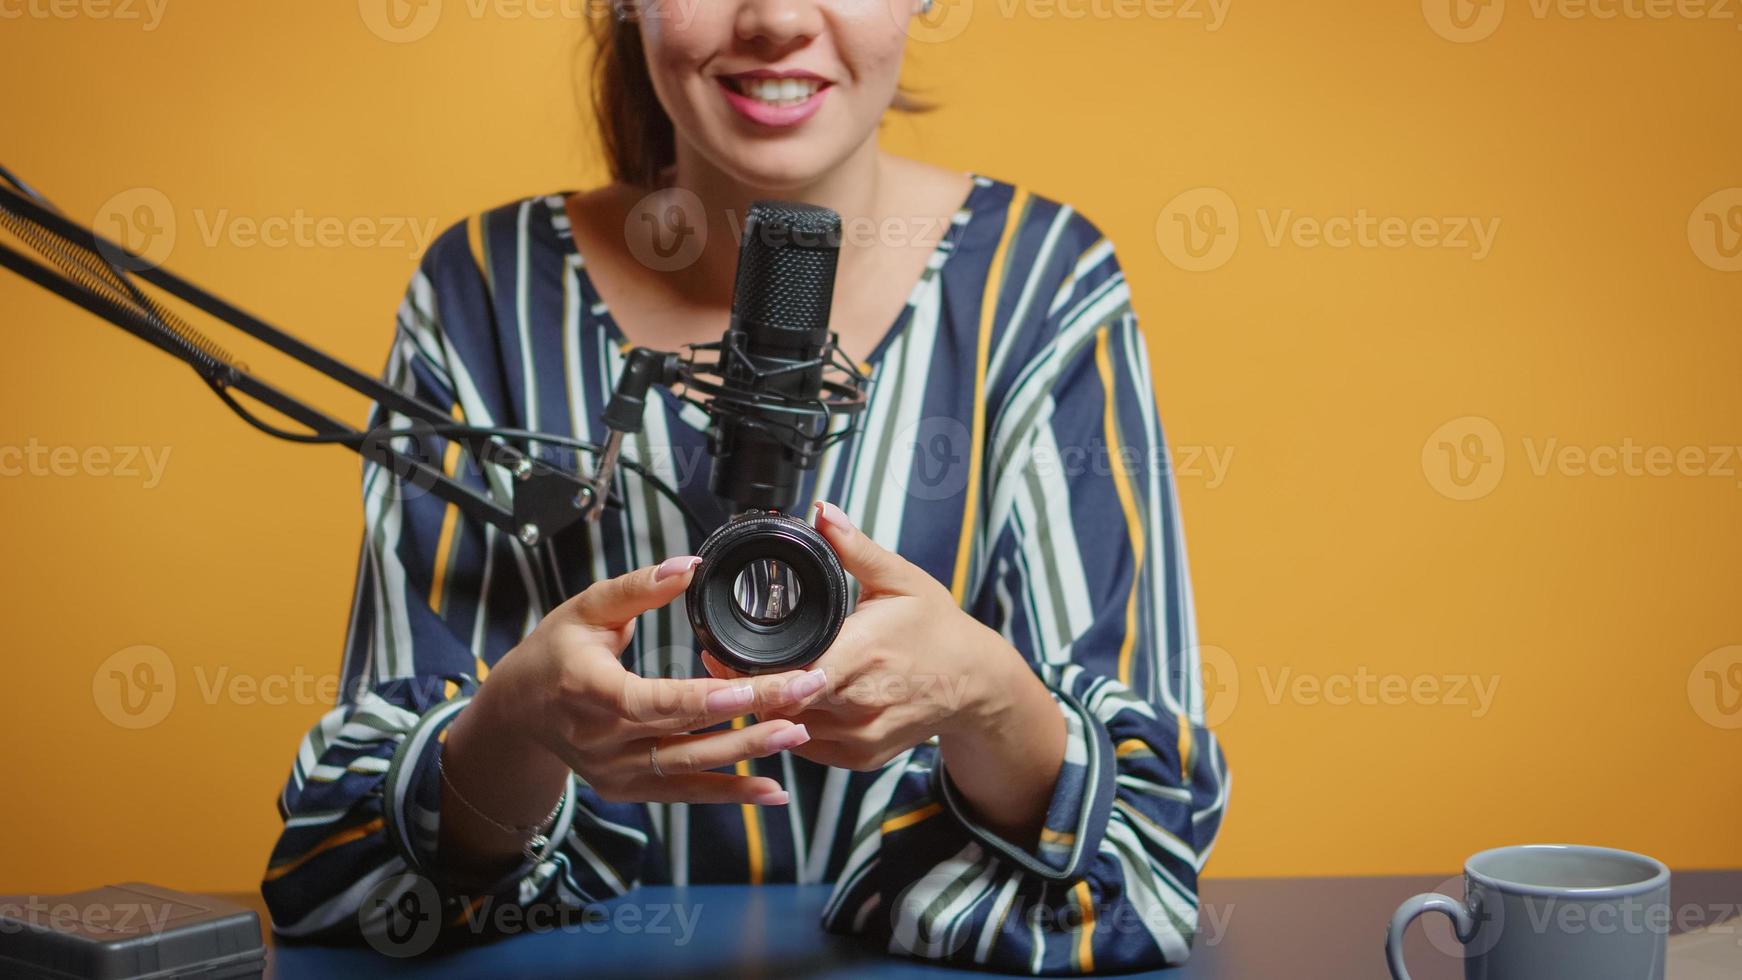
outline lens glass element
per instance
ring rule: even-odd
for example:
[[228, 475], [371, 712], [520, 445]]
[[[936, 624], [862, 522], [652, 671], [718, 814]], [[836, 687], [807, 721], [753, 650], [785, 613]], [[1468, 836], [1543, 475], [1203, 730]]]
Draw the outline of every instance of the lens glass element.
[[734, 596], [745, 617], [753, 623], [766, 626], [778, 625], [792, 615], [801, 597], [799, 581], [791, 566], [776, 559], [763, 558], [754, 560], [743, 566], [734, 583]]

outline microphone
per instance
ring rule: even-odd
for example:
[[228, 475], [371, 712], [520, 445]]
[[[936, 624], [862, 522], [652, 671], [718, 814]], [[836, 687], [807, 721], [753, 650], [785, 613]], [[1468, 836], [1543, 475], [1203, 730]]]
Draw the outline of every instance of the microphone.
[[[734, 517], [710, 534], [697, 552], [702, 560], [687, 591], [687, 609], [693, 630], [714, 658], [745, 674], [776, 672], [812, 662], [831, 645], [846, 615], [847, 578], [831, 546], [813, 526], [793, 514], [804, 473], [814, 469], [825, 449], [851, 434], [851, 425], [831, 433], [832, 419], [864, 409], [866, 376], [842, 354], [829, 324], [842, 227], [840, 215], [825, 207], [764, 199], [751, 205], [742, 230], [730, 320], [720, 342], [691, 345], [688, 360], [673, 353], [634, 348], [604, 417], [611, 434], [592, 485], [595, 501], [603, 499], [621, 433], [639, 431], [647, 389], [654, 383], [686, 385], [684, 398], [709, 413], [708, 448], [714, 463], [709, 490], [729, 504]], [[716, 361], [696, 363], [695, 352], [717, 351]], [[707, 394], [706, 402], [690, 398], [689, 391]]]
[[824, 355], [831, 342], [829, 323], [841, 232], [841, 218], [828, 208], [777, 201], [758, 201], [751, 205], [742, 234], [730, 323], [722, 341], [722, 386], [713, 399], [709, 449], [718, 461], [709, 481], [714, 494], [743, 508], [786, 512], [796, 503], [802, 471], [815, 467], [826, 416], [792, 410], [817, 401], [822, 383]]

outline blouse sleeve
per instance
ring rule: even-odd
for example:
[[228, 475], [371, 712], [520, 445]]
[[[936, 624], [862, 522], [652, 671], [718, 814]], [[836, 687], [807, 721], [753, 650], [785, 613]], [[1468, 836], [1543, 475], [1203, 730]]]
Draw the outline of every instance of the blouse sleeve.
[[1033, 974], [1121, 971], [1179, 963], [1188, 957], [1198, 921], [1197, 878], [1217, 835], [1229, 785], [1221, 748], [1205, 725], [1192, 599], [1172, 477], [1155, 403], [1146, 346], [1131, 308], [1129, 290], [1110, 245], [1086, 219], [1062, 209], [1061, 280], [1044, 315], [1011, 325], [1019, 368], [1007, 373], [987, 426], [985, 541], [967, 608], [1022, 653], [1048, 687], [1067, 723], [1067, 749], [1037, 847], [1030, 851], [1004, 840], [974, 821], [944, 769], [934, 740], [893, 761], [859, 814], [860, 846], [825, 912], [825, 925], [836, 931], [875, 934], [896, 953]]
[[[491, 882], [459, 882], [438, 855], [441, 795], [437, 765], [446, 731], [494, 662], [535, 625], [542, 609], [527, 597], [540, 594], [531, 579], [535, 556], [509, 535], [466, 520], [441, 499], [370, 461], [363, 466], [364, 531], [336, 704], [317, 721], [302, 740], [278, 804], [284, 824], [261, 885], [275, 932], [283, 936], [334, 938], [369, 933], [391, 909], [421, 918], [439, 910], [408, 908], [406, 902], [439, 902], [440, 922], [450, 925], [480, 898], [525, 905], [550, 894], [571, 905], [624, 892], [633, 881], [648, 836], [639, 807], [604, 803], [571, 776], [545, 853]], [[469, 356], [464, 330], [483, 336], [489, 325], [488, 287], [469, 251], [462, 225], [436, 241], [406, 291], [384, 377], [395, 389], [474, 421], [490, 414], [463, 371]], [[500, 496], [500, 474], [483, 472], [459, 446], [428, 434], [393, 438], [393, 446]], [[409, 419], [374, 406], [370, 432], [409, 427]]]

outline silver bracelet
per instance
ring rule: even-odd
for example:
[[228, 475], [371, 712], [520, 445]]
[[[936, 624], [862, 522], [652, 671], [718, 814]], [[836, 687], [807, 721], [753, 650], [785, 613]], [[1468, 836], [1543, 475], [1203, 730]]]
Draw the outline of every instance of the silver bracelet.
[[536, 824], [523, 826], [506, 824], [485, 813], [465, 798], [445, 771], [444, 757], [438, 754], [438, 771], [441, 781], [452, 793], [454, 798], [474, 815], [501, 833], [513, 835], [525, 839], [521, 850], [527, 860], [536, 862], [540, 858], [540, 853], [549, 843], [549, 839], [544, 832], [545, 828], [554, 823], [562, 808], [566, 795], [566, 788], [550, 812]]

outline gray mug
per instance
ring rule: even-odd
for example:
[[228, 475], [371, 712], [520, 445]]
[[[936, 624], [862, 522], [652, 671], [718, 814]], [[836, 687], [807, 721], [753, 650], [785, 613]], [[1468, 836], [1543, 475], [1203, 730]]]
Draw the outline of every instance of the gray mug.
[[1658, 860], [1621, 850], [1575, 845], [1525, 845], [1491, 849], [1474, 855], [1465, 863], [1465, 901], [1434, 893], [1415, 896], [1402, 904], [1391, 920], [1385, 949], [1394, 980], [1410, 980], [1403, 963], [1403, 936], [1410, 922], [1427, 911], [1449, 915], [1464, 953], [1466, 980], [1661, 980], [1663, 976], [1670, 917], [1668, 869]]

